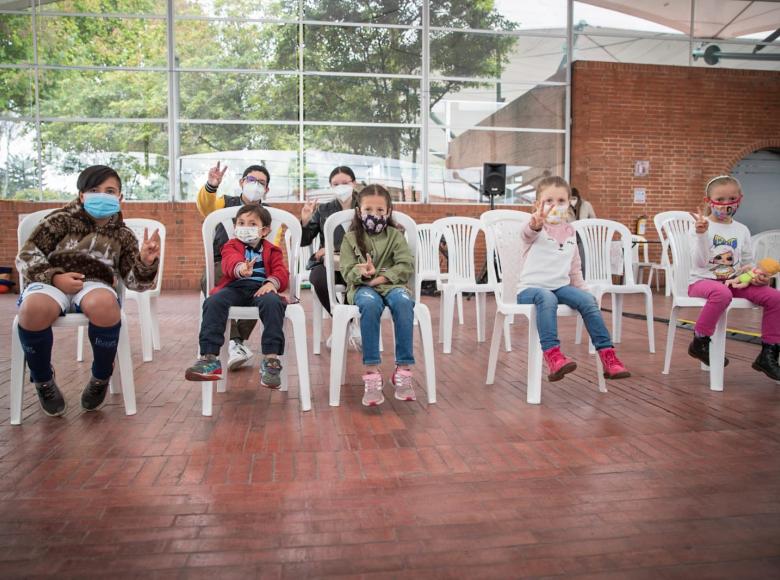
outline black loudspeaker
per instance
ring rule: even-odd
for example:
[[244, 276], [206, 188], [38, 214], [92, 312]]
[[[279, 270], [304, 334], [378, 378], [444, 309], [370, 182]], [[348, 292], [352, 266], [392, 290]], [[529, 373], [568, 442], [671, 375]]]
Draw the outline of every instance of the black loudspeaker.
[[502, 163], [484, 163], [483, 168], [483, 194], [491, 197], [504, 195], [506, 188], [506, 164]]

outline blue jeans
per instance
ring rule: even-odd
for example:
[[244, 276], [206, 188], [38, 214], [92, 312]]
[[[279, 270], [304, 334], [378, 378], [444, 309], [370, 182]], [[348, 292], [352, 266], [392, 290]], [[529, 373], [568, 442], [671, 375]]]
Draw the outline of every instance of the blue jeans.
[[570, 285], [554, 290], [535, 288], [528, 288], [520, 292], [517, 297], [517, 304], [534, 304], [537, 309], [537, 325], [541, 346], [543, 351], [560, 345], [557, 329], [557, 307], [560, 303], [576, 310], [581, 314], [586, 328], [594, 345], [597, 350], [613, 346], [609, 333], [604, 323], [595, 297], [589, 293]]
[[354, 304], [359, 308], [361, 316], [360, 321], [362, 340], [363, 365], [377, 365], [381, 363], [379, 340], [381, 325], [380, 319], [385, 307], [389, 307], [393, 318], [395, 334], [395, 360], [397, 365], [414, 365], [413, 339], [414, 302], [407, 290], [402, 288], [396, 288], [387, 293], [384, 297], [371, 287], [362, 286], [354, 293]]

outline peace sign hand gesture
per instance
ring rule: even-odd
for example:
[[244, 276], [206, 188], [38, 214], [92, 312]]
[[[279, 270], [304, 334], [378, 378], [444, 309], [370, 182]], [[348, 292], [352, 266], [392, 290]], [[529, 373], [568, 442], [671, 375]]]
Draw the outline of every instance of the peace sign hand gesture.
[[207, 183], [214, 188], [217, 188], [220, 184], [228, 167], [226, 164], [221, 170], [220, 167], [220, 162], [218, 161], [216, 166], [210, 168], [208, 174]]
[[366, 259], [366, 263], [359, 263], [358, 267], [361, 272], [361, 277], [367, 279], [372, 278], [376, 273], [376, 269], [372, 261], [371, 255], [369, 254]]
[[256, 257], [250, 261], [243, 262], [242, 266], [239, 270], [239, 275], [242, 277], [249, 277], [253, 274], [254, 266], [256, 259]]
[[709, 222], [704, 214], [704, 208], [701, 207], [697, 208], [698, 213], [689, 212], [691, 216], [695, 219], [695, 230], [697, 234], [703, 234], [707, 232]]
[[144, 228], [144, 236], [140, 251], [140, 256], [142, 261], [146, 266], [151, 265], [154, 261], [160, 257], [161, 241], [159, 230], [154, 231], [150, 238], [148, 234], [148, 228]]
[[530, 226], [532, 230], [537, 231], [541, 231], [544, 224], [548, 215], [552, 210], [554, 206], [551, 203], [545, 210], [545, 204], [537, 203], [536, 211], [531, 214]]
[[316, 199], [312, 199], [305, 202], [301, 210], [301, 221], [304, 226], [310, 221], [318, 203]]

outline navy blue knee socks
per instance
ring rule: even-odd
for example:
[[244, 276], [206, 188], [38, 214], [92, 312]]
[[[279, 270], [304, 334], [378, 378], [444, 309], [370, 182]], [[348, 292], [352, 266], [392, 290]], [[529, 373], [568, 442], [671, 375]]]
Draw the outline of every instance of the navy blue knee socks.
[[90, 323], [88, 327], [88, 335], [92, 347], [93, 353], [92, 375], [99, 380], [107, 380], [111, 377], [113, 369], [113, 365], [116, 355], [121, 324], [121, 322], [111, 327], [100, 327]]
[[18, 325], [18, 330], [19, 336], [28, 366], [30, 368], [31, 380], [36, 383], [41, 383], [46, 382], [52, 379], [51, 357], [53, 342], [53, 333], [51, 327], [40, 331], [29, 331]]

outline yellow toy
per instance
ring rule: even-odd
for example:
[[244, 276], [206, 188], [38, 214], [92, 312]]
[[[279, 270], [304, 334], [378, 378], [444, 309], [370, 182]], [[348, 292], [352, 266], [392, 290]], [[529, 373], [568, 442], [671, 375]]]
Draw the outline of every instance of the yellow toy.
[[772, 258], [764, 258], [752, 269], [726, 281], [725, 285], [735, 288], [746, 288], [758, 274], [764, 274], [770, 277], [780, 272], [780, 262]]

